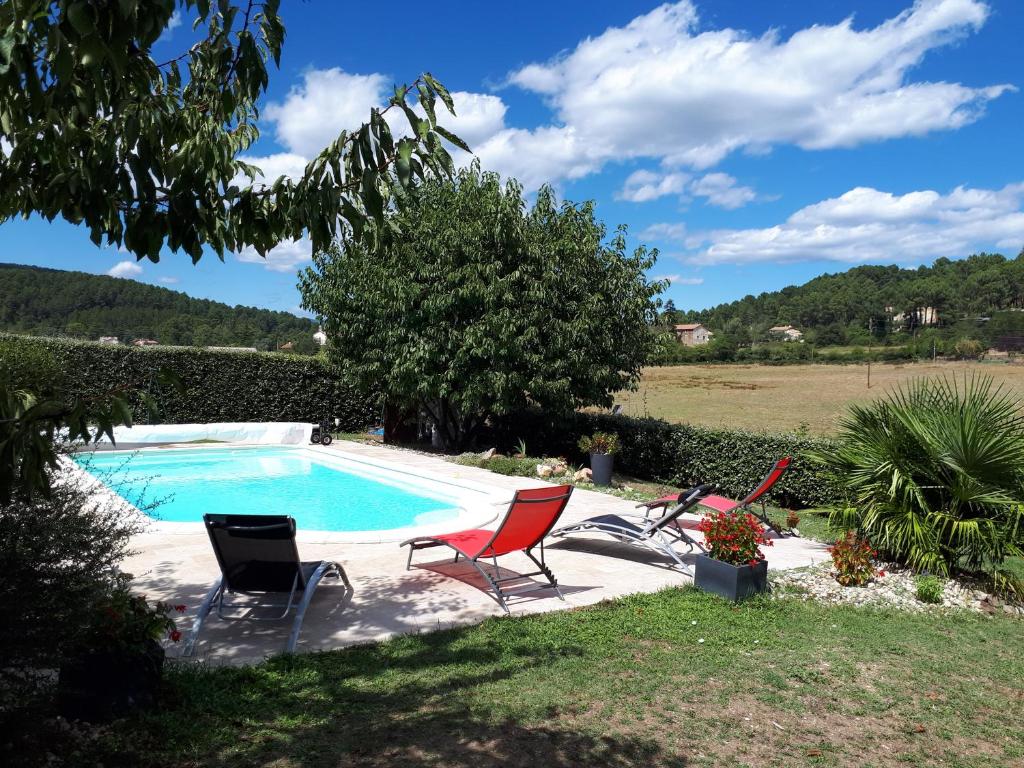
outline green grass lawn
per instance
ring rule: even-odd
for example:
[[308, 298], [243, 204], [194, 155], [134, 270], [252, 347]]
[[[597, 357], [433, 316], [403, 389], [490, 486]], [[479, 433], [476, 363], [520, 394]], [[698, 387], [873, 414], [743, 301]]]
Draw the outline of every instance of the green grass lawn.
[[738, 607], [691, 589], [674, 589], [574, 611], [535, 617], [490, 620], [476, 627], [407, 637], [363, 648], [274, 659], [254, 668], [180, 669], [170, 672], [164, 711], [137, 720], [119, 722], [82, 752], [68, 756], [68, 765], [143, 766], [270, 766], [285, 768], [341, 766], [817, 766], [1004, 766], [1024, 764], [1023, 622], [1004, 616], [912, 614], [829, 607], [792, 600], [757, 599]]

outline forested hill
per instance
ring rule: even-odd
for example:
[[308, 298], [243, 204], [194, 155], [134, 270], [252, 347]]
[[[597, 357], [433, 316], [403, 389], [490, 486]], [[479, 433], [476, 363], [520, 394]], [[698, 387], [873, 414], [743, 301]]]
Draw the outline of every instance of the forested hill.
[[911, 317], [916, 308], [935, 307], [943, 324], [990, 314], [999, 310], [1024, 307], [1024, 253], [1012, 260], [997, 254], [982, 253], [960, 260], [939, 259], [931, 266], [909, 269], [892, 266], [859, 266], [842, 273], [822, 275], [801, 286], [791, 286], [780, 291], [747, 296], [743, 299], [704, 310], [685, 313], [689, 320], [703, 323], [716, 332], [789, 323], [805, 330], [827, 326], [883, 330], [899, 312]]
[[126, 279], [76, 272], [0, 263], [0, 331], [36, 335], [64, 335], [76, 338], [96, 340], [101, 336], [118, 336], [123, 344], [141, 338], [156, 340], [161, 344], [211, 346], [249, 346], [272, 350], [290, 341], [296, 351], [311, 352], [315, 349], [312, 334], [317, 330], [314, 322], [283, 312], [225, 304], [191, 297], [183, 293]]

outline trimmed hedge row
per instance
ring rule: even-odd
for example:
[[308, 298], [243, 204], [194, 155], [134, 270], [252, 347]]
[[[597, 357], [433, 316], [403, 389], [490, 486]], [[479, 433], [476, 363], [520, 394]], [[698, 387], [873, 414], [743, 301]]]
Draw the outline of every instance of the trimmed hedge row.
[[[58, 339], [0, 335], [0, 360], [14, 375], [16, 385], [45, 388], [50, 382], [72, 395], [98, 395], [127, 383], [152, 381], [161, 367], [176, 371], [186, 388], [184, 395], [160, 385], [146, 387], [159, 404], [159, 420], [166, 423], [206, 423], [224, 421], [317, 421], [324, 416], [339, 416], [342, 431], [359, 431], [380, 419], [380, 398], [363, 396], [339, 380], [338, 372], [317, 358], [268, 353], [226, 352], [174, 347], [134, 348]], [[824, 439], [785, 433], [764, 433], [708, 428], [649, 419], [588, 413], [552, 415], [533, 410], [496, 421], [490, 438], [503, 450], [509, 451], [523, 438], [530, 452], [584, 459], [577, 446], [580, 436], [598, 431], [616, 432], [622, 445], [616, 460], [618, 469], [633, 476], [682, 487], [711, 481], [717, 483], [724, 494], [741, 498], [761, 480], [773, 462], [786, 454], [797, 460], [771, 496], [774, 502], [793, 507], [823, 506], [841, 498], [837, 480], [800, 457], [805, 451], [825, 445]], [[140, 405], [135, 415], [145, 416]]]
[[[272, 353], [216, 351], [184, 347], [137, 348], [49, 338], [0, 335], [0, 359], [14, 375], [16, 385], [46, 386], [51, 381], [70, 395], [95, 396], [132, 382], [141, 382], [157, 402], [161, 423], [185, 423], [282, 421], [315, 422], [326, 416], [340, 418], [342, 431], [359, 431], [380, 420], [379, 398], [363, 396], [341, 381], [335, 370], [317, 358]], [[161, 368], [171, 369], [181, 378], [185, 393], [160, 385], [147, 385]], [[139, 403], [135, 414], [140, 419], [147, 415]]]
[[616, 468], [627, 474], [680, 487], [715, 481], [724, 495], [740, 499], [760, 482], [775, 461], [787, 455], [794, 456], [795, 463], [771, 493], [772, 502], [791, 507], [815, 507], [837, 502], [842, 497], [838, 480], [801, 456], [807, 451], [827, 445], [826, 439], [787, 433], [760, 433], [738, 430], [715, 429], [683, 424], [672, 424], [656, 419], [640, 419], [605, 414], [579, 413], [559, 417], [531, 411], [501, 421], [492, 436], [501, 450], [512, 450], [519, 439], [523, 439], [530, 452], [566, 456], [578, 461], [584, 459], [576, 445], [580, 436], [598, 431], [614, 432], [620, 437], [621, 447], [616, 457]]

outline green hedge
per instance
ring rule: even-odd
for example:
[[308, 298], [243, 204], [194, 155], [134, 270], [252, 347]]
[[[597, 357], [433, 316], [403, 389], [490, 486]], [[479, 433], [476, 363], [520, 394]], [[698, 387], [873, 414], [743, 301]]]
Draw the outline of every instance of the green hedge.
[[[357, 431], [380, 421], [379, 398], [364, 396], [340, 381], [336, 371], [319, 359], [275, 353], [213, 351], [186, 347], [162, 347], [138, 348], [59, 339], [0, 335], [0, 360], [13, 375], [16, 385], [44, 388], [50, 382], [70, 395], [94, 396], [131, 382], [152, 382], [161, 367], [174, 371], [185, 386], [184, 394], [156, 384], [143, 385], [156, 399], [161, 423], [183, 423], [283, 421], [316, 422], [325, 416], [340, 418], [342, 431]], [[135, 415], [142, 419], [144, 412], [139, 405]]]
[[580, 436], [600, 430], [618, 433], [622, 447], [616, 458], [616, 468], [628, 475], [682, 487], [715, 481], [723, 494], [737, 499], [752, 490], [779, 458], [789, 455], [795, 458], [793, 466], [771, 493], [772, 502], [791, 507], [814, 507], [827, 505], [841, 499], [838, 481], [801, 456], [807, 451], [825, 445], [827, 440], [789, 433], [761, 433], [669, 423], [661, 420], [583, 413], [555, 418], [533, 410], [501, 421], [492, 437], [502, 450], [512, 450], [519, 439], [524, 439], [531, 454], [563, 455], [577, 461], [584, 460], [576, 444]]
[[[157, 400], [161, 421], [168, 423], [205, 423], [223, 421], [317, 421], [324, 415], [340, 417], [343, 431], [358, 431], [380, 420], [379, 398], [362, 396], [341, 382], [337, 372], [318, 359], [272, 353], [221, 352], [177, 347], [135, 348], [56, 339], [0, 335], [0, 361], [15, 374], [15, 384], [44, 388], [50, 382], [72, 395], [97, 395], [128, 382], [152, 380], [159, 369], [168, 368], [178, 373], [186, 389], [184, 395], [158, 385], [147, 387]], [[823, 439], [783, 433], [770, 434], [673, 424], [659, 420], [586, 413], [556, 416], [530, 411], [497, 421], [491, 439], [507, 452], [522, 438], [532, 454], [562, 455], [583, 462], [577, 443], [580, 436], [600, 430], [617, 432], [622, 444], [616, 467], [628, 475], [682, 487], [715, 481], [725, 495], [743, 496], [760, 481], [773, 462], [784, 455], [795, 456], [794, 466], [771, 495], [776, 503], [797, 507], [821, 506], [839, 499], [838, 483], [800, 455], [824, 443]]]

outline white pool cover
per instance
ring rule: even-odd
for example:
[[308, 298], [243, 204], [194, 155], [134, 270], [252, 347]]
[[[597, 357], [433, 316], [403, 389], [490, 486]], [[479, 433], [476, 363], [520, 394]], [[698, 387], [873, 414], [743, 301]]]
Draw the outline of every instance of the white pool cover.
[[205, 440], [213, 440], [222, 442], [273, 445], [303, 445], [309, 443], [314, 424], [294, 422], [276, 422], [250, 423], [241, 422], [235, 423], [136, 425], [132, 427], [114, 427], [115, 444], [120, 445], [183, 443]]

